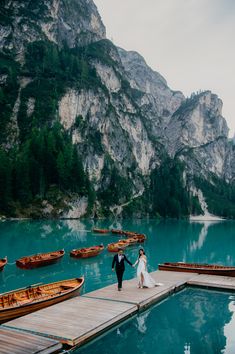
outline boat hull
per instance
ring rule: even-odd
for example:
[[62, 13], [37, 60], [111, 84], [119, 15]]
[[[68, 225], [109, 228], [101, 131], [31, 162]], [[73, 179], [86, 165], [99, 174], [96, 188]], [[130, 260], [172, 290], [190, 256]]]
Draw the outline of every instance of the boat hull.
[[[17, 267], [18, 267], [22, 269], [32, 269], [45, 266], [51, 265], [56, 263], [63, 257], [65, 253], [64, 251], [60, 251], [60, 253], [54, 257], [49, 258], [45, 259], [41, 259], [25, 262], [22, 260], [26, 257], [22, 257], [22, 259], [17, 260], [16, 263]], [[31, 256], [28, 257], [35, 257], [35, 255]]]
[[1, 259], [0, 262], [0, 271], [2, 271], [7, 263], [7, 258], [3, 258], [5, 259]]
[[70, 255], [71, 257], [76, 258], [89, 258], [94, 257], [99, 255], [102, 251], [98, 251], [93, 253], [76, 253], [72, 251], [71, 250]]
[[107, 247], [107, 250], [110, 252], [118, 253], [117, 252], [121, 249], [119, 248], [124, 249], [130, 244], [126, 244], [114, 243], [113, 244], [109, 244]]
[[124, 235], [125, 232], [123, 230], [115, 229], [111, 229], [111, 233], [113, 234]]
[[18, 307], [4, 309], [0, 310], [0, 323], [3, 323], [14, 319], [28, 314], [33, 312], [50, 306], [63, 301], [79, 295], [80, 292], [84, 282], [84, 278], [81, 278], [82, 280], [80, 285], [75, 289], [69, 292], [64, 294], [58, 295], [57, 296], [43, 301], [43, 300], [38, 302], [25, 304]]
[[159, 264], [158, 268], [160, 269], [158, 270], [170, 271], [181, 272], [185, 272], [201, 274], [216, 275], [220, 276], [224, 276], [235, 277], [235, 268], [233, 269], [214, 268], [214, 270], [212, 267], [210, 268], [191, 267], [170, 265], [160, 264]]
[[108, 229], [93, 229], [92, 231], [95, 233], [99, 233], [103, 234], [110, 233], [110, 230]]
[[137, 232], [131, 231], [126, 231], [117, 229], [113, 229], [112, 228], [111, 233], [121, 235], [123, 235], [127, 237], [127, 239], [131, 238], [132, 239], [137, 239], [137, 243], [142, 243], [146, 240], [146, 236], [143, 234], [141, 234]]
[[128, 238], [127, 241], [128, 239], [129, 246], [136, 245], [139, 243], [138, 239], [132, 238]]
[[90, 248], [84, 249], [78, 249], [73, 250], [70, 252], [70, 256], [74, 258], [88, 258], [97, 256], [104, 250], [104, 246], [96, 246], [91, 250], [88, 249]]

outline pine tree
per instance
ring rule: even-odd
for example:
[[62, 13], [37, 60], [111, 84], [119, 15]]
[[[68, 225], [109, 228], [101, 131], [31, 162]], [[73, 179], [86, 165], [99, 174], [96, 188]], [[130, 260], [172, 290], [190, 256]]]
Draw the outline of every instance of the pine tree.
[[58, 178], [59, 186], [62, 190], [67, 184], [67, 176], [66, 165], [63, 153], [61, 151], [58, 155], [57, 160], [57, 164]]
[[29, 158], [28, 149], [26, 146], [23, 151], [18, 157], [16, 161], [16, 164], [15, 168], [16, 172], [15, 189], [17, 197], [17, 198], [23, 207], [26, 207], [31, 200], [32, 199], [31, 188], [30, 177]]
[[11, 168], [11, 163], [6, 153], [2, 150], [0, 150], [0, 211], [7, 212], [9, 212], [9, 202], [10, 204], [12, 198], [11, 183], [11, 177], [12, 173]]

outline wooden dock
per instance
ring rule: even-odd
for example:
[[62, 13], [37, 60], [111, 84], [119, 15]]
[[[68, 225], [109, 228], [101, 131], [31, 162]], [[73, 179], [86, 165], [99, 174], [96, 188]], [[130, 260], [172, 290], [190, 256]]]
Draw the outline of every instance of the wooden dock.
[[119, 292], [118, 293], [116, 285], [111, 285], [106, 287], [89, 293], [84, 295], [84, 297], [89, 298], [106, 300], [118, 302], [123, 302], [135, 305], [138, 310], [142, 309], [160, 301], [174, 292], [181, 290], [192, 277], [192, 274], [186, 273], [169, 272], [162, 271], [158, 271], [151, 273], [151, 275], [157, 283], [164, 284], [155, 288], [147, 289], [137, 289], [137, 280], [133, 279], [123, 282], [123, 291]]
[[60, 342], [50, 339], [24, 332], [6, 328], [0, 325], [0, 354], [10, 354], [8, 353], [15, 354], [46, 354], [54, 353], [62, 348], [62, 344]]
[[105, 329], [137, 312], [136, 306], [130, 304], [119, 302], [112, 302], [98, 299], [86, 298], [82, 296], [66, 301], [38, 311], [7, 323], [3, 327], [16, 328], [40, 335], [57, 339], [62, 343], [73, 346], [83, 342]]
[[202, 274], [198, 274], [198, 275], [191, 277], [191, 279], [187, 281], [187, 285], [202, 287], [213, 289], [222, 290], [227, 291], [225, 290], [231, 291], [235, 291], [235, 277], [231, 277], [219, 276]]
[[[201, 275], [194, 273], [184, 273], [164, 271], [157, 271], [150, 274], [155, 280], [163, 285], [150, 289], [137, 289], [137, 280], [133, 279], [123, 282], [123, 290], [118, 293], [116, 284], [109, 286], [63, 302], [11, 321], [4, 324], [0, 328], [7, 329], [15, 329], [20, 330], [24, 333], [36, 334], [37, 336], [48, 337], [70, 346], [79, 346], [90, 340], [120, 322], [134, 315], [139, 311], [159, 301], [189, 285], [235, 291], [235, 278], [207, 275]], [[11, 353], [19, 353], [17, 352], [11, 351]]]

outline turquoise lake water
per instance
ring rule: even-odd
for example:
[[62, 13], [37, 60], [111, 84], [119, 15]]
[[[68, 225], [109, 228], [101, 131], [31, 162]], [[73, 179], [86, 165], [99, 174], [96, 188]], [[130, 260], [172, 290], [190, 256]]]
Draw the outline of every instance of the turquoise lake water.
[[[7, 255], [9, 263], [0, 274], [0, 293], [13, 289], [41, 282], [46, 283], [73, 277], [85, 276], [84, 293], [116, 282], [115, 274], [111, 270], [111, 264], [113, 255], [106, 250], [97, 257], [83, 260], [77, 260], [69, 257], [69, 251], [75, 248], [90, 246], [103, 243], [106, 247], [108, 243], [118, 240], [120, 236], [110, 234], [106, 235], [95, 234], [90, 231], [94, 227], [105, 228], [109, 227], [135, 231], [148, 235], [144, 246], [148, 260], [148, 270], [153, 271], [157, 269], [158, 263], [168, 261], [177, 261], [213, 263], [235, 266], [235, 222], [230, 221], [214, 223], [201, 223], [182, 221], [134, 220], [130, 221], [114, 222], [105, 220], [94, 222], [89, 220], [31, 221], [24, 221], [8, 221], [0, 222], [0, 258]], [[135, 354], [143, 353], [176, 354], [209, 354], [216, 353], [235, 354], [235, 314], [234, 295], [191, 289], [187, 289], [125, 323], [90, 345], [81, 349], [77, 353], [115, 353], [120, 354], [131, 350]], [[32, 270], [20, 270], [14, 263], [17, 258], [27, 255], [57, 250], [65, 248], [66, 253], [62, 260], [57, 264]], [[135, 262], [140, 245], [127, 248], [126, 254], [130, 261]], [[129, 279], [135, 277], [136, 270], [127, 265], [124, 278]]]
[[[7, 256], [9, 263], [0, 274], [0, 293], [9, 290], [41, 282], [45, 283], [85, 275], [84, 293], [114, 283], [116, 279], [115, 274], [111, 270], [111, 264], [113, 255], [105, 250], [99, 256], [85, 260], [77, 260], [69, 257], [69, 251], [75, 248], [90, 246], [102, 243], [106, 245], [111, 242], [118, 240], [121, 236], [115, 235], [98, 235], [91, 232], [92, 227], [110, 227], [136, 231], [146, 234], [148, 238], [144, 245], [149, 264], [147, 270], [152, 271], [156, 270], [159, 262], [170, 261], [205, 262], [229, 265], [235, 265], [235, 222], [205, 223], [190, 223], [186, 221], [171, 221], [145, 220], [114, 222], [103, 220], [98, 222], [73, 220], [53, 221], [8, 221], [0, 222], [0, 258]], [[32, 270], [24, 270], [17, 268], [14, 263], [17, 258], [31, 254], [63, 249], [67, 252], [61, 261], [57, 264]], [[136, 261], [139, 246], [132, 246], [126, 250], [126, 255], [132, 262]], [[135, 270], [127, 264], [124, 279], [135, 277]]]
[[201, 290], [194, 288], [188, 288], [170, 297], [163, 302], [136, 316], [132, 319], [116, 327], [103, 336], [74, 352], [74, 354], [119, 354], [123, 353], [146, 354], [217, 354], [221, 353], [228, 354], [235, 354], [235, 295], [218, 292]]

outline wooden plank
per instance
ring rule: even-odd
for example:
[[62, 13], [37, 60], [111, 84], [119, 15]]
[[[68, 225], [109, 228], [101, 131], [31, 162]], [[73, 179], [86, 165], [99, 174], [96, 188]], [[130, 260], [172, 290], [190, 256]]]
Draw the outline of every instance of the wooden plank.
[[211, 288], [235, 291], [235, 278], [233, 277], [229, 277], [210, 275], [201, 274], [196, 277], [192, 277], [187, 283], [189, 285], [199, 286]]
[[161, 283], [163, 285], [148, 289], [150, 288], [138, 289], [137, 284], [137, 279], [133, 279], [123, 282], [123, 289], [121, 292], [117, 291], [117, 286], [113, 284], [104, 288], [94, 291], [84, 295], [84, 297], [93, 298], [104, 299], [112, 301], [124, 302], [134, 304], [141, 308], [148, 306], [155, 302], [161, 301], [162, 299], [178, 289], [182, 288], [188, 280], [198, 275], [187, 273], [182, 273], [163, 271], [157, 271], [150, 274], [157, 283]]
[[61, 349], [62, 347], [61, 343], [57, 341], [38, 336], [28, 333], [12, 329], [6, 328], [4, 326], [0, 326], [0, 354], [10, 353], [13, 354], [23, 354], [21, 353], [27, 354], [31, 354], [35, 353], [46, 354], [54, 353]]
[[121, 320], [137, 312], [137, 306], [130, 304], [118, 302], [111, 303], [110, 301], [95, 299], [91, 299], [83, 297], [77, 297], [39, 311], [9, 322], [4, 325], [4, 327], [11, 328], [15, 328], [53, 338], [58, 339], [63, 343], [73, 346], [85, 341], [89, 338], [91, 338]]

